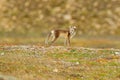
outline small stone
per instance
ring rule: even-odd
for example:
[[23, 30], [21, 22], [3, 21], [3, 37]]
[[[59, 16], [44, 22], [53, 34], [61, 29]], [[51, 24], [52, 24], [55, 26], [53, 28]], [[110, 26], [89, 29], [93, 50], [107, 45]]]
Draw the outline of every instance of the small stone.
[[58, 72], [58, 69], [56, 68], [52, 70], [54, 71], [52, 72]]

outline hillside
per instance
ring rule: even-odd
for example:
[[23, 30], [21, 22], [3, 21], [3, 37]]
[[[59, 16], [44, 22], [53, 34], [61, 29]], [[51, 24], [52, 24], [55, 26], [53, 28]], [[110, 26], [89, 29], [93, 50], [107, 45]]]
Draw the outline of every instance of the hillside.
[[74, 25], [78, 26], [78, 32], [79, 34], [100, 35], [119, 35], [120, 33], [120, 1], [118, 0], [75, 0], [18, 0], [20, 1], [12, 0], [0, 0], [0, 30], [1, 34], [12, 33], [18, 33], [26, 35], [26, 33], [29, 34], [33, 34], [38, 35], [38, 33], [40, 33], [39, 35], [43, 35], [47, 33], [47, 31], [51, 29], [54, 28], [66, 28], [70, 25]]

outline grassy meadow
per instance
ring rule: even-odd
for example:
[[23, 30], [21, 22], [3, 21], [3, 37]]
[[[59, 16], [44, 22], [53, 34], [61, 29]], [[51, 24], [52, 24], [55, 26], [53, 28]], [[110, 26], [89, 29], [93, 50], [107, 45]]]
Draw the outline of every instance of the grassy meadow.
[[[1, 48], [0, 53], [0, 69], [1, 75], [7, 75], [8, 79], [5, 76], [6, 79], [4, 80], [57, 80], [55, 79], [60, 80], [119, 80], [120, 78], [120, 73], [119, 75], [120, 69], [120, 54], [115, 54], [120, 52], [120, 50], [118, 49], [97, 49], [78, 47], [72, 47], [54, 46], [49, 47], [37, 46], [5, 46]], [[1, 79], [4, 78], [4, 77], [0, 77]], [[11, 76], [13, 77], [14, 75], [14, 78], [11, 78]]]
[[119, 80], [120, 78], [120, 48], [120, 44], [119, 39], [101, 38], [88, 38], [90, 37], [84, 38], [73, 38], [71, 42], [72, 43], [70, 47], [67, 47], [63, 46], [64, 40], [62, 39], [58, 40], [53, 46], [46, 47], [44, 44], [44, 39], [46, 38], [9, 38], [3, 37], [5, 38], [1, 38], [0, 45], [0, 80], [57, 80], [106, 80]]

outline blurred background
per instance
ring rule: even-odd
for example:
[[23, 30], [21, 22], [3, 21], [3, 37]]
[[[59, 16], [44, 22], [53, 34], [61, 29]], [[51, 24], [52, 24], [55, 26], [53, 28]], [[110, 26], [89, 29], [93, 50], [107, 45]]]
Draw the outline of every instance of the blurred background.
[[[74, 46], [88, 47], [101, 48], [120, 48], [120, 1], [118, 0], [16, 0], [0, 0], [0, 45], [6, 45], [23, 44], [27, 44], [44, 45], [44, 40], [51, 29], [58, 28], [67, 29], [70, 25], [74, 25], [77, 26], [77, 34], [74, 39], [73, 37], [72, 44]], [[63, 40], [58, 40], [55, 45], [63, 45]]]

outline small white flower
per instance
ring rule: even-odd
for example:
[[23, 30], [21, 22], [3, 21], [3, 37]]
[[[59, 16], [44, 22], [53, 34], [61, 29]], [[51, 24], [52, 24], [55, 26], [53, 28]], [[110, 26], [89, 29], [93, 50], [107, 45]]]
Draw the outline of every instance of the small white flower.
[[2, 52], [1, 55], [2, 57], [4, 54], [4, 52]]
[[116, 55], [120, 55], [120, 52], [115, 52]]
[[76, 62], [76, 65], [79, 65], [79, 62]]

